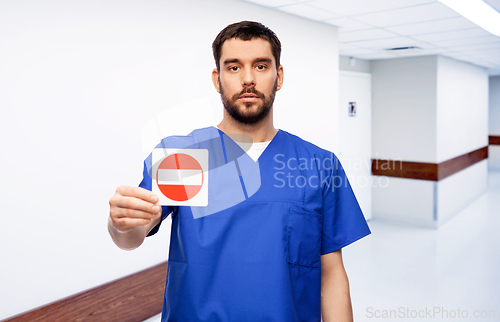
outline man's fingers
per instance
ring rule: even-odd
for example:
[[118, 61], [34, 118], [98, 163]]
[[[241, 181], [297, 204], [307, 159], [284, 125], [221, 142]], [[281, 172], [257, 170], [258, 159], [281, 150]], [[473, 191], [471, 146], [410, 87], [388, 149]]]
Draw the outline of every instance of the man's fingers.
[[145, 212], [144, 211], [131, 209], [123, 208], [116, 207], [113, 211], [113, 215], [112, 218], [119, 219], [125, 218], [138, 219], [151, 219], [158, 218], [158, 217], [160, 213], [159, 212], [155, 213]]
[[145, 212], [152, 214], [157, 214], [161, 210], [160, 206], [134, 197], [130, 197], [118, 196], [113, 202], [113, 206], [120, 208], [140, 211]]
[[137, 218], [119, 218], [114, 221], [115, 226], [118, 227], [130, 227], [143, 226], [149, 224], [151, 221], [151, 219]]
[[139, 187], [123, 186], [121, 186], [117, 188], [116, 192], [124, 196], [133, 197], [141, 199], [148, 202], [155, 203], [158, 201], [158, 197], [152, 192], [146, 189]]

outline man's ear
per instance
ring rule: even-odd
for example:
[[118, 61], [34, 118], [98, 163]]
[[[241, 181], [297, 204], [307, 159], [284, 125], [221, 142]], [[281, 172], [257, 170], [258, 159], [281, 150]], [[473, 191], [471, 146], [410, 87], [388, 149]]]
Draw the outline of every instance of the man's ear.
[[220, 82], [219, 73], [217, 69], [218, 68], [214, 68], [214, 70], [212, 72], [212, 79], [214, 86], [218, 93], [220, 93]]
[[277, 76], [277, 90], [280, 90], [283, 84], [284, 76], [283, 68], [281, 64], [278, 69]]

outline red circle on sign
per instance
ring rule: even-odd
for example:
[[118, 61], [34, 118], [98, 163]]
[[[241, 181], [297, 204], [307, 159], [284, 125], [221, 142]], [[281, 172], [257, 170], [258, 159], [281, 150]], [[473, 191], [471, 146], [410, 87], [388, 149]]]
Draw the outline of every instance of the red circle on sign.
[[[191, 199], [198, 194], [202, 187], [204, 179], [203, 170], [201, 166], [196, 159], [189, 155], [181, 153], [176, 153], [165, 158], [158, 167], [156, 178], [160, 191], [168, 198], [175, 201], [186, 201]], [[201, 184], [197, 185], [169, 184], [158, 184], [158, 174], [161, 169], [176, 170], [199, 170], [201, 173]]]

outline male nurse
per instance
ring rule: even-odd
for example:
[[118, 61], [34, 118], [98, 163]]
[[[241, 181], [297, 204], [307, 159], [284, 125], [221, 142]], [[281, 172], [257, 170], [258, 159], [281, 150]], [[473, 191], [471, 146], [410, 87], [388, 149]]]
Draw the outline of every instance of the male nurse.
[[[348, 279], [342, 262], [342, 248], [367, 235], [370, 231], [342, 167], [335, 155], [273, 125], [273, 104], [276, 92], [283, 86], [284, 73], [280, 62], [281, 44], [274, 32], [258, 22], [244, 21], [226, 26], [212, 43], [216, 68], [212, 72], [213, 85], [220, 94], [224, 109], [223, 120], [215, 127], [196, 129], [186, 137], [165, 137], [157, 147], [208, 149], [209, 174], [208, 207], [158, 206], [159, 197], [152, 192], [152, 158], [145, 159], [143, 180], [139, 187], [119, 186], [110, 201], [109, 232], [116, 245], [122, 249], [131, 250], [141, 245], [146, 237], [156, 234], [166, 216], [171, 216], [172, 226], [167, 276], [161, 321], [322, 321], [353, 321]], [[251, 143], [239, 141], [241, 137], [251, 138]], [[250, 183], [256, 176], [260, 185]]]

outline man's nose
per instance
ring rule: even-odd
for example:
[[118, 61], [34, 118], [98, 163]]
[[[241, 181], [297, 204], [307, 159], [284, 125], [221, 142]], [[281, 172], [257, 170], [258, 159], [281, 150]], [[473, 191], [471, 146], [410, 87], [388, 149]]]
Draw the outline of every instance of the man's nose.
[[250, 68], [251, 69], [246, 69], [245, 73], [243, 73], [243, 81], [242, 79], [243, 86], [255, 86], [255, 79], [254, 74], [252, 69]]

